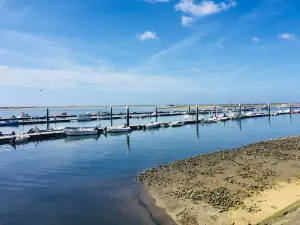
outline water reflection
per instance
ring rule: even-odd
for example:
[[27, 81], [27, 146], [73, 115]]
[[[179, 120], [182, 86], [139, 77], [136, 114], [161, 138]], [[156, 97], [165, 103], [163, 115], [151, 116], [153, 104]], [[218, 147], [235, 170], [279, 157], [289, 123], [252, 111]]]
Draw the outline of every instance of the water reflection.
[[100, 135], [87, 135], [85, 136], [66, 136], [65, 141], [83, 141], [88, 139], [92, 139], [97, 140], [99, 139]]
[[130, 136], [128, 133], [126, 137], [127, 150], [127, 154], [129, 157], [130, 149]]
[[198, 140], [199, 138], [199, 124], [196, 124], [196, 136]]

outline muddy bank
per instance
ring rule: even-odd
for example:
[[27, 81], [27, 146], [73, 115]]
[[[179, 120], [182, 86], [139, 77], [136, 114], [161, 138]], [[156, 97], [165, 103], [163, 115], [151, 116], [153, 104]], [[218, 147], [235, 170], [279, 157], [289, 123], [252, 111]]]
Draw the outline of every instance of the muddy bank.
[[163, 165], [157, 168], [149, 169], [138, 175], [138, 179], [156, 201], [157, 205], [165, 209], [168, 214], [179, 224], [255, 224], [259, 222], [291, 204], [300, 198], [300, 187], [299, 183], [300, 175], [300, 136], [275, 139], [251, 144], [240, 148], [201, 155], [184, 160], [175, 161], [169, 164]]

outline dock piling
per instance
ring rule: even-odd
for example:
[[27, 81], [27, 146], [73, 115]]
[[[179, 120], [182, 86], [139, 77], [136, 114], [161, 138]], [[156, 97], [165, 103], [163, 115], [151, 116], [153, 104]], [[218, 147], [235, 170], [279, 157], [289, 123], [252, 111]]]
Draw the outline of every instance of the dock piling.
[[239, 103], [239, 113], [241, 116], [242, 112], [241, 103], [240, 105]]
[[196, 105], [196, 122], [198, 125], [199, 119], [198, 117], [199, 115], [198, 105]]
[[217, 109], [216, 105], [214, 105], [215, 117], [217, 117]]
[[111, 126], [113, 126], [113, 109], [111, 105], [110, 110], [110, 114]]
[[130, 126], [129, 119], [129, 115], [130, 117], [129, 112], [129, 106], [127, 106], [126, 109], [126, 126], [129, 127]]
[[290, 114], [292, 114], [292, 104], [291, 103], [289, 104]]
[[49, 109], [47, 106], [46, 111], [46, 117], [47, 125], [47, 129], [49, 129]]
[[189, 104], [188, 109], [188, 113], [190, 116], [191, 112], [191, 108]]
[[268, 111], [269, 117], [271, 114], [271, 106], [272, 105], [268, 104]]
[[158, 113], [157, 106], [156, 104], [155, 107], [155, 113], [156, 123], [157, 121]]

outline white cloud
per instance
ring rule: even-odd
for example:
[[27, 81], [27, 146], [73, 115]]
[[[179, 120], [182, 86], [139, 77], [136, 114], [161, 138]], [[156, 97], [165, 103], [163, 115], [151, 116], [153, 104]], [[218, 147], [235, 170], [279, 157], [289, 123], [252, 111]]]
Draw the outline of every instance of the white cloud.
[[189, 37], [185, 39], [180, 42], [176, 43], [170, 47], [166, 49], [156, 53], [150, 57], [148, 61], [152, 61], [158, 58], [171, 52], [175, 51], [192, 44], [199, 39], [208, 34], [202, 34], [200, 35], [196, 35]]
[[155, 3], [166, 3], [172, 1], [170, 0], [145, 0], [146, 2]]
[[[121, 71], [110, 64], [103, 64], [102, 60], [90, 56], [83, 58], [91, 63], [86, 64], [81, 61], [82, 57], [78, 60], [79, 53], [67, 47], [64, 40], [54, 41], [52, 39], [14, 31], [0, 31], [0, 88], [5, 87], [13, 88], [24, 87], [52, 90], [59, 90], [71, 88], [80, 88], [83, 92], [89, 90], [89, 86], [98, 87], [104, 92], [113, 92], [117, 91], [126, 94], [127, 92], [160, 93], [173, 93], [179, 91], [173, 87], [179, 86], [183, 87], [182, 93], [199, 92], [198, 86], [200, 81], [196, 78], [187, 80], [185, 76], [171, 76], [165, 73], [152, 73], [148, 71], [140, 71], [134, 72], [133, 68], [125, 69]], [[193, 42], [193, 39], [188, 39], [168, 51], [171, 51]], [[206, 84], [202, 81], [203, 86], [200, 92], [204, 93], [211, 90], [205, 88]], [[31, 102], [31, 99], [26, 102]]]
[[137, 33], [137, 35], [135, 37], [140, 40], [142, 41], [151, 40], [158, 40], [158, 38], [155, 32], [145, 31], [145, 32], [141, 34]]
[[194, 19], [191, 17], [186, 16], [182, 16], [181, 19], [181, 23], [183, 26], [187, 26], [191, 25]]
[[223, 2], [217, 3], [213, 1], [209, 0], [204, 0], [198, 4], [194, 3], [194, 0], [180, 0], [180, 3], [176, 4], [175, 6], [175, 10], [180, 11], [181, 11], [190, 15], [197, 17], [205, 16], [221, 12], [221, 11], [225, 11], [231, 8], [232, 7], [236, 6], [237, 3], [233, 0], [228, 3]]
[[257, 37], [253, 36], [252, 39], [254, 42], [259, 42], [261, 40]]
[[294, 34], [290, 33], [282, 33], [278, 35], [278, 37], [279, 39], [292, 40], [296, 39], [296, 36]]

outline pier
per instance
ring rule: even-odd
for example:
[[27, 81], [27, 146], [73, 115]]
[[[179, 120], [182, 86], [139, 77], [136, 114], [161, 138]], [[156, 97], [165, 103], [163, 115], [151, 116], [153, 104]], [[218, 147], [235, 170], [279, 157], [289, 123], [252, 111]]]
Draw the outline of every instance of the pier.
[[[235, 118], [227, 117], [214, 120], [209, 120], [212, 118], [204, 119], [199, 119], [197, 111], [195, 114], [197, 115], [196, 118], [192, 117], [191, 118], [178, 121], [184, 125], [190, 124], [211, 123], [224, 122], [232, 120], [239, 120], [255, 118], [262, 117], [268, 117], [282, 115], [291, 115], [296, 113], [300, 113], [300, 110], [293, 110], [295, 111], [290, 110], [289, 112], [285, 112], [261, 113], [245, 115], [240, 116]], [[66, 137], [66, 134], [64, 130], [59, 130], [49, 129], [51, 130], [46, 130], [33, 133], [23, 133], [31, 137], [30, 138], [29, 141], [42, 141], [52, 139], [61, 139]], [[130, 127], [131, 131], [146, 130], [147, 128], [147, 124], [129, 124], [130, 118], [136, 118], [129, 114], [129, 107], [127, 111], [127, 116], [125, 115], [121, 117], [126, 120], [126, 126]], [[58, 119], [56, 120], [48, 120], [29, 121], [25, 120], [20, 122], [20, 125], [30, 125], [50, 123], [62, 123], [71, 122], [71, 119]], [[0, 137], [0, 145], [5, 144], [9, 144], [12, 139], [17, 135], [2, 134]], [[169, 127], [171, 122], [159, 122], [159, 128], [154, 128], [156, 129]], [[105, 134], [108, 127], [101, 127], [96, 129], [98, 130], [98, 135]], [[99, 117], [93, 117], [92, 120], [99, 120]], [[187, 115], [183, 114], [175, 113], [175, 115]], [[108, 117], [104, 118], [108, 120], [112, 118]], [[152, 115], [153, 118], [156, 115]], [[173, 113], [169, 115], [174, 115]], [[195, 107], [198, 109], [198, 106]]]

